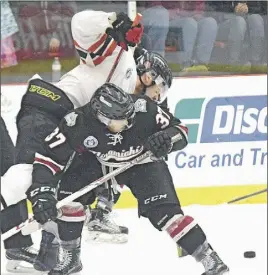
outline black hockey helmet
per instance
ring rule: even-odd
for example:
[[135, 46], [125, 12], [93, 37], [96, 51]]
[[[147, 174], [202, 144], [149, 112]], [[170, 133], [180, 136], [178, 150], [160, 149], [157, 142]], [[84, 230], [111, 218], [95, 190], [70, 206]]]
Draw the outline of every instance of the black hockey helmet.
[[[161, 84], [163, 85], [163, 89], [161, 93], [160, 94], [160, 99], [158, 103], [162, 103], [165, 99], [166, 98], [168, 89], [171, 87], [172, 83], [172, 72], [168, 65], [168, 64], [164, 58], [159, 54], [155, 52], [152, 52], [144, 51], [142, 55], [137, 59], [137, 68], [136, 66], [138, 76], [139, 76], [141, 82], [146, 88], [151, 86], [155, 84], [159, 85]], [[149, 72], [153, 80], [152, 84], [150, 86], [146, 86], [143, 82], [141, 78], [142, 75], [147, 72]]]
[[134, 102], [129, 94], [125, 93], [122, 89], [111, 83], [105, 83], [100, 87], [96, 90], [90, 102], [90, 106], [94, 115], [100, 119], [104, 124], [108, 125], [110, 120], [122, 120], [126, 119], [128, 122], [127, 128], [130, 128], [134, 124], [135, 120], [135, 107]]

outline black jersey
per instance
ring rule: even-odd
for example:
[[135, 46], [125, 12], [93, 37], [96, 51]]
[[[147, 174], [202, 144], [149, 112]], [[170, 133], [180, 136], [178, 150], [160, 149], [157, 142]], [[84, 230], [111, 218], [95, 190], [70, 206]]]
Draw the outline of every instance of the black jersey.
[[100, 162], [108, 166], [115, 166], [120, 163], [130, 161], [146, 151], [143, 145], [146, 141], [148, 137], [157, 132], [169, 128], [174, 127], [181, 132], [184, 139], [187, 139], [184, 129], [179, 120], [173, 117], [171, 113], [164, 111], [146, 96], [140, 96], [132, 95], [135, 103], [136, 119], [135, 124], [129, 129], [115, 134], [110, 132], [107, 127], [96, 118], [91, 112], [89, 105], [86, 105], [68, 113], [62, 120], [58, 128], [45, 139], [43, 152], [37, 152], [34, 164], [33, 178], [33, 182], [38, 182], [43, 183], [47, 181], [44, 177], [49, 175], [48, 170], [54, 175], [64, 170], [70, 164], [70, 158], [74, 152], [81, 154], [88, 151], [94, 153]]

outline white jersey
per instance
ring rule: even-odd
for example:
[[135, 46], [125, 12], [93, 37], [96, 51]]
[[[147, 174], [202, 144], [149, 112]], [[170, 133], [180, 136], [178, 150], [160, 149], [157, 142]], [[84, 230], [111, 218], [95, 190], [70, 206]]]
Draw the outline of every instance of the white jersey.
[[[105, 61], [94, 68], [87, 66], [89, 65], [83, 64], [79, 65], [69, 72], [64, 75], [59, 82], [55, 85], [64, 91], [65, 93], [73, 103], [75, 108], [80, 107], [84, 105], [89, 102], [95, 90], [105, 83], [113, 65], [106, 57]], [[124, 51], [119, 63], [110, 81], [112, 83], [118, 86], [128, 93], [134, 93], [137, 78], [136, 65], [134, 60], [132, 51], [130, 50], [127, 52]]]
[[[117, 46], [113, 39], [104, 52], [111, 51], [100, 64], [95, 65], [93, 60], [88, 53], [85, 64], [81, 64], [76, 67], [64, 75], [56, 85], [58, 87], [63, 90], [72, 102], [75, 108], [82, 106], [89, 102], [95, 90], [105, 83], [122, 47]], [[111, 27], [111, 19], [116, 14], [97, 11], [87, 10], [77, 13], [72, 19], [72, 33], [75, 43], [77, 49], [81, 49], [83, 50], [95, 47], [95, 52], [104, 45], [104, 40], [100, 40], [106, 35], [105, 31], [107, 27]], [[136, 66], [132, 50], [130, 47], [127, 51], [123, 51], [118, 64], [111, 78], [110, 82], [120, 87], [127, 93], [134, 93], [137, 77]]]

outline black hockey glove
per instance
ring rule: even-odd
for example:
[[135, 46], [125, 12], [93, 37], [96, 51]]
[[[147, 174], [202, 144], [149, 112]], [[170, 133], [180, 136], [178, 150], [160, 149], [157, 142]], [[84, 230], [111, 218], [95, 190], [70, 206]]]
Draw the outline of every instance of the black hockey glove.
[[125, 36], [128, 31], [131, 27], [133, 23], [133, 22], [129, 17], [128, 15], [122, 12], [116, 14], [116, 20], [112, 23], [113, 29], [121, 33]]
[[126, 50], [127, 50], [127, 45], [132, 46], [134, 46], [140, 42], [143, 33], [143, 29], [144, 29], [142, 24], [138, 24], [137, 26], [132, 26], [133, 22], [128, 16], [128, 15], [122, 12], [121, 12], [117, 14], [117, 18], [112, 24], [113, 28], [107, 28], [106, 33], [114, 38], [114, 39], [118, 44], [120, 46]]
[[171, 137], [164, 131], [160, 131], [150, 136], [145, 144], [145, 148], [151, 151], [155, 159], [158, 160], [166, 156], [171, 151], [172, 147]]
[[31, 191], [27, 192], [27, 197], [30, 201], [32, 203], [32, 207], [35, 220], [41, 224], [43, 224], [50, 220], [54, 220], [58, 217], [58, 212], [56, 206], [57, 202], [58, 202], [55, 197], [56, 189], [52, 187], [48, 186], [42, 186]]

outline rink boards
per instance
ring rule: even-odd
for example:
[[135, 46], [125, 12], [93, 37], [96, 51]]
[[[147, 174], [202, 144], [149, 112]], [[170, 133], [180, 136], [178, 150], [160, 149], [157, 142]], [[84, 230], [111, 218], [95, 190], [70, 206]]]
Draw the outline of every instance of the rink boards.
[[[189, 144], [185, 150], [173, 153], [169, 156], [168, 163], [182, 205], [197, 204], [202, 204], [206, 205], [224, 203], [237, 197], [261, 190], [267, 187], [267, 90], [266, 76], [234, 76], [236, 77], [190, 78], [179, 78], [174, 80], [168, 96], [170, 111], [189, 127]], [[25, 90], [25, 85], [2, 85], [1, 93], [5, 95], [8, 106], [2, 116], [7, 122], [9, 130], [14, 140], [16, 135], [14, 120], [19, 108], [21, 97]], [[126, 187], [116, 207], [123, 208], [135, 207], [137, 203]], [[240, 203], [267, 203], [267, 193], [262, 194], [242, 201]]]

